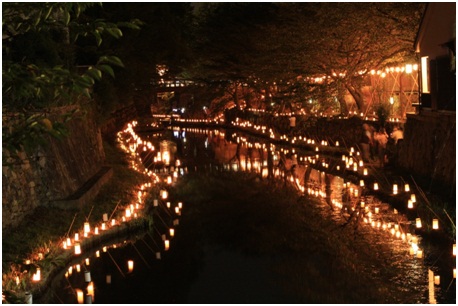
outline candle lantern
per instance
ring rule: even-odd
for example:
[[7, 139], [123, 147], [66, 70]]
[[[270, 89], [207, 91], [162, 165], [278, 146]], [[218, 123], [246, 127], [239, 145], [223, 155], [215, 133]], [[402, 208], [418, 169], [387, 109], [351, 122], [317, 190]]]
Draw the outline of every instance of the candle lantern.
[[364, 168], [363, 173], [364, 176], [367, 176], [368, 175], [368, 171], [367, 168]]
[[417, 228], [421, 228], [422, 227], [422, 223], [420, 218], [416, 218], [416, 226]]
[[131, 216], [131, 209], [127, 208], [125, 211], [125, 216], [126, 218], [130, 218]]
[[169, 240], [165, 240], [164, 243], [166, 252], [169, 248], [170, 246], [170, 244]]
[[423, 251], [421, 250], [417, 250], [417, 258], [421, 259], [422, 257], [423, 259]]
[[377, 182], [375, 182], [374, 185], [374, 190], [379, 190], [379, 187]]
[[90, 231], [90, 226], [89, 222], [85, 222], [84, 225], [84, 233], [89, 233]]
[[393, 184], [393, 193], [394, 195], [398, 194], [398, 185], [397, 184]]
[[92, 303], [93, 300], [94, 302], [94, 286], [93, 282], [90, 282], [88, 285], [87, 290], [87, 294], [86, 298], [90, 297], [89, 301], [91, 301], [88, 303]]
[[374, 210], [375, 214], [378, 214], [379, 212], [379, 207], [375, 207]]
[[79, 241], [79, 235], [80, 234], [76, 233], [75, 232], [74, 241]]
[[114, 219], [112, 219], [111, 224], [113, 226], [117, 225], [116, 224], [116, 220]]
[[408, 200], [408, 208], [411, 209], [413, 208], [413, 202], [410, 200]]
[[166, 204], [167, 208], [170, 208], [171, 206], [171, 202], [167, 202]]
[[441, 285], [440, 284], [440, 276], [439, 275], [435, 275], [434, 278], [434, 284], [437, 286]]
[[82, 290], [80, 289], [75, 289], [77, 296], [77, 300], [78, 304], [83, 304], [84, 302], [84, 294]]
[[86, 266], [89, 266], [90, 265], [90, 261], [89, 258], [86, 258], [85, 261]]
[[81, 271], [81, 267], [80, 264], [77, 264], [76, 267], [77, 272], [80, 272]]
[[404, 192], [405, 190], [405, 192], [409, 192], [410, 191], [410, 187], [409, 184], [405, 184]]
[[456, 268], [454, 268], [453, 271], [453, 278], [456, 279]]
[[76, 255], [77, 255], [81, 254], [81, 247], [79, 243], [76, 243], [74, 247], [75, 256]]
[[439, 229], [439, 223], [438, 219], [433, 219], [432, 228], [436, 230]]
[[170, 236], [173, 237], [174, 237], [174, 229], [172, 228], [170, 228], [169, 232], [170, 230]]
[[179, 209], [182, 209], [183, 204], [184, 203], [180, 202], [178, 204]]
[[456, 256], [456, 244], [453, 244], [453, 251], [452, 252], [453, 256]]
[[411, 194], [411, 199], [414, 204], [416, 201], [416, 195], [415, 194]]
[[168, 194], [167, 190], [162, 190], [161, 193], [162, 200], [163, 198], [164, 200], [167, 199], [168, 195]]
[[95, 235], [99, 235], [99, 231], [98, 227], [95, 227], [94, 232]]
[[104, 232], [106, 229], [106, 224], [104, 223], [102, 223], [101, 228]]
[[132, 272], [133, 270], [134, 264], [133, 260], [129, 260], [128, 263], [128, 268], [129, 272]]
[[36, 273], [34, 273], [32, 277], [32, 281], [37, 282], [41, 280], [41, 273], [40, 268], [37, 268]]
[[364, 187], [364, 180], [360, 180], [360, 186], [363, 187]]

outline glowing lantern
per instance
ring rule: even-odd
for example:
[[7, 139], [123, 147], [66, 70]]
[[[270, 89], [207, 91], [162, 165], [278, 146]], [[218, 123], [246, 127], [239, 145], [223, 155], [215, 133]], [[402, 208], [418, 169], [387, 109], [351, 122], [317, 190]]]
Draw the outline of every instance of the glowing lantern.
[[440, 284], [440, 276], [439, 275], [435, 275], [434, 278], [434, 284], [437, 286], [441, 285]]
[[411, 209], [413, 208], [413, 202], [410, 200], [408, 200], [408, 208]]
[[113, 226], [117, 225], [116, 224], [116, 220], [114, 219], [112, 219], [111, 224]]
[[77, 272], [80, 272], [81, 271], [81, 267], [80, 264], [77, 264], [76, 267]]
[[98, 227], [95, 227], [94, 232], [95, 235], [98, 235], [99, 234], [99, 230]]
[[171, 206], [171, 202], [167, 202], [166, 204], [167, 208], [170, 208]]
[[409, 184], [405, 184], [405, 189], [404, 187], [405, 192], [409, 192], [410, 191], [410, 187]]
[[456, 256], [456, 244], [453, 244], [453, 251], [452, 252], [453, 256]]
[[367, 168], [364, 168], [363, 173], [364, 176], [367, 176], [368, 175], [368, 171]]
[[103, 216], [103, 221], [106, 222], [108, 221], [108, 217], [107, 213], [104, 213]]
[[173, 237], [174, 237], [174, 229], [172, 228], [170, 228], [169, 232], [170, 230], [170, 236]]
[[453, 271], [453, 278], [456, 279], [456, 268], [454, 268]]
[[416, 218], [416, 226], [417, 228], [421, 228], [422, 227], [422, 223], [420, 218]]
[[91, 282], [88, 284], [87, 291], [87, 295], [90, 296], [91, 300], [90, 299], [91, 303], [94, 299], [94, 286], [93, 282]]
[[422, 257], [423, 259], [423, 251], [422, 250], [418, 250], [417, 253], [417, 258], [421, 259]]
[[156, 252], [156, 259], [160, 260], [161, 258], [161, 253], [160, 252]]
[[411, 194], [411, 199], [414, 204], [416, 201], [416, 195], [415, 194]]
[[379, 190], [378, 182], [377, 184], [375, 181], [374, 186], [374, 190]]
[[360, 186], [363, 187], [364, 187], [364, 180], [360, 180]]
[[163, 198], [164, 200], [167, 199], [168, 195], [168, 192], [166, 190], [162, 190], [161, 193], [162, 200]]
[[90, 261], [89, 258], [86, 258], [85, 261], [86, 266], [89, 266], [90, 265]]
[[393, 193], [395, 196], [398, 192], [398, 186], [399, 185], [395, 184], [393, 186]]
[[433, 221], [432, 228], [436, 230], [439, 229], [439, 224], [438, 219], [433, 219]]
[[96, 251], [96, 257], [99, 258], [100, 256], [100, 251]]
[[107, 284], [111, 284], [111, 275], [106, 275], [106, 282]]
[[77, 296], [77, 300], [78, 304], [83, 304], [84, 302], [84, 294], [82, 290], [80, 289], [75, 289]]
[[131, 216], [131, 211], [128, 207], [125, 211], [125, 216], [126, 218], [130, 218]]
[[379, 207], [375, 207], [374, 211], [376, 215], [377, 214], [379, 213]]
[[37, 282], [41, 280], [41, 273], [40, 268], [37, 268], [36, 273], [34, 273], [32, 277], [32, 281]]
[[89, 222], [85, 222], [84, 225], [84, 233], [89, 233], [90, 231], [90, 226]]
[[102, 223], [101, 228], [104, 232], [106, 229], [106, 224], [104, 223]]
[[165, 240], [164, 243], [166, 252], [169, 248], [170, 246], [170, 244], [169, 240]]
[[77, 233], [75, 233], [74, 240], [77, 241], [79, 240], [79, 234]]
[[81, 254], [81, 247], [79, 243], [76, 243], [74, 247], [75, 256], [76, 255], [77, 255]]
[[134, 264], [133, 260], [129, 260], [128, 263], [128, 271], [131, 272], [133, 271]]
[[157, 207], [158, 205], [158, 200], [156, 199], [154, 199], [153, 203], [154, 207]]
[[85, 282], [89, 282], [87, 283], [91, 282], [91, 276], [90, 271], [86, 271], [85, 270], [84, 275]]

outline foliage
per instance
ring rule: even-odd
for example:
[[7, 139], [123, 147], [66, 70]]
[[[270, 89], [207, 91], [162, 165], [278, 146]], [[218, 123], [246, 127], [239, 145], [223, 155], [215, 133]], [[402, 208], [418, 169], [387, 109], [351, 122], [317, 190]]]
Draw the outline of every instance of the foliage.
[[118, 24], [106, 22], [100, 19], [88, 20], [83, 13], [95, 4], [87, 3], [4, 3], [3, 8], [3, 22], [2, 26], [3, 42], [2, 85], [3, 103], [2, 110], [4, 115], [14, 119], [9, 127], [2, 129], [3, 145], [13, 155], [23, 148], [28, 150], [44, 143], [45, 135], [49, 134], [58, 137], [66, 136], [64, 126], [57, 122], [50, 122], [44, 113], [51, 107], [74, 104], [84, 97], [90, 98], [93, 85], [105, 74], [114, 77], [114, 66], [123, 67], [121, 60], [116, 56], [107, 54], [98, 56], [97, 60], [82, 67], [77, 66], [75, 54], [81, 37], [92, 37], [96, 46], [100, 46], [105, 35], [118, 39], [123, 35], [119, 27], [138, 28], [139, 21], [126, 22]]
[[[344, 114], [346, 112], [343, 93], [347, 91], [351, 93], [360, 109], [364, 108], [361, 88], [364, 76], [372, 69], [379, 69], [412, 59], [414, 55], [413, 44], [424, 4], [414, 3], [248, 3], [213, 3], [201, 6], [197, 19], [198, 23], [195, 48], [199, 51], [195, 69], [195, 76], [206, 78], [231, 80], [235, 82], [245, 82], [252, 86], [263, 85], [266, 89], [275, 87], [275, 84], [299, 84], [313, 96], [314, 85], [302, 82], [308, 77], [328, 76], [320, 91], [330, 98], [337, 98]], [[290, 96], [282, 95], [274, 90], [272, 98], [288, 103], [285, 98]]]

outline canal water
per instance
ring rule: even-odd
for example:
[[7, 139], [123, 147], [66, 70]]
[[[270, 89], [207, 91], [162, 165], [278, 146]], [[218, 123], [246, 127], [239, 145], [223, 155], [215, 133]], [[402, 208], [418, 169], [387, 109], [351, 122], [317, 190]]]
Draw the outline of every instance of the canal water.
[[[341, 160], [320, 157], [316, 152], [304, 152], [288, 147], [276, 146], [265, 141], [231, 131], [174, 128], [166, 131], [141, 135], [142, 140], [155, 150], [149, 152], [141, 146], [135, 147], [145, 167], [167, 183], [168, 198], [161, 198], [161, 194], [154, 195], [154, 226], [145, 232], [101, 246], [79, 263], [70, 265], [52, 290], [52, 303], [119, 303], [126, 304], [161, 303], [428, 303], [456, 303], [456, 282], [449, 270], [454, 268], [454, 258], [416, 234], [414, 222], [365, 190], [364, 186], [322, 170], [345, 166]], [[281, 195], [277, 198], [270, 198], [272, 190]]]

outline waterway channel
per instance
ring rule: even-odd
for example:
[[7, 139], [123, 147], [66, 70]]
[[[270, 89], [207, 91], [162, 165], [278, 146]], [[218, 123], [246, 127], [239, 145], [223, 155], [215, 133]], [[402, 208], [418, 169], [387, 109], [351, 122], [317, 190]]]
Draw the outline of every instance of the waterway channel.
[[[52, 303], [193, 303], [456, 303], [456, 281], [452, 273], [456, 261], [447, 248], [443, 249], [430, 241], [434, 236], [422, 237], [416, 233], [415, 220], [393, 208], [389, 202], [380, 200], [365, 187], [369, 182], [351, 180], [334, 172], [342, 168], [352, 168], [357, 159], [324, 158], [314, 151], [305, 151], [275, 144], [233, 131], [175, 127], [169, 129], [141, 135], [142, 141], [156, 150], [150, 152], [140, 145], [135, 148], [145, 167], [163, 180], [169, 191], [168, 197], [159, 193], [151, 204], [155, 206], [154, 226], [133, 236], [117, 239], [84, 256], [85, 260], [68, 266], [52, 290]], [[368, 279], [354, 274], [353, 285], [341, 285], [339, 278], [339, 261], [331, 250], [320, 250], [326, 237], [304, 232], [312, 228], [292, 222], [289, 229], [283, 209], [275, 204], [260, 203], [262, 188], [280, 188], [295, 193], [296, 205], [286, 204], [295, 218], [301, 214], [313, 214], [324, 220], [323, 227], [338, 239], [338, 231], [355, 233], [352, 245], [345, 252], [355, 248], [364, 249], [363, 254], [386, 261], [382, 267], [379, 262], [365, 263], [366, 275], [373, 277]], [[216, 182], [229, 190], [239, 189], [241, 196], [221, 192], [222, 198], [206, 199], [204, 194], [197, 194], [190, 190], [172, 193], [181, 180], [187, 180], [188, 186]], [[239, 185], [235, 182], [237, 173], [250, 174], [245, 183]], [[357, 292], [362, 286], [368, 293], [362, 298]], [[266, 243], [269, 232], [276, 243]], [[390, 293], [390, 286], [396, 286], [397, 293]], [[374, 288], [383, 282], [392, 284]], [[276, 180], [275, 185], [269, 185], [268, 180]]]

